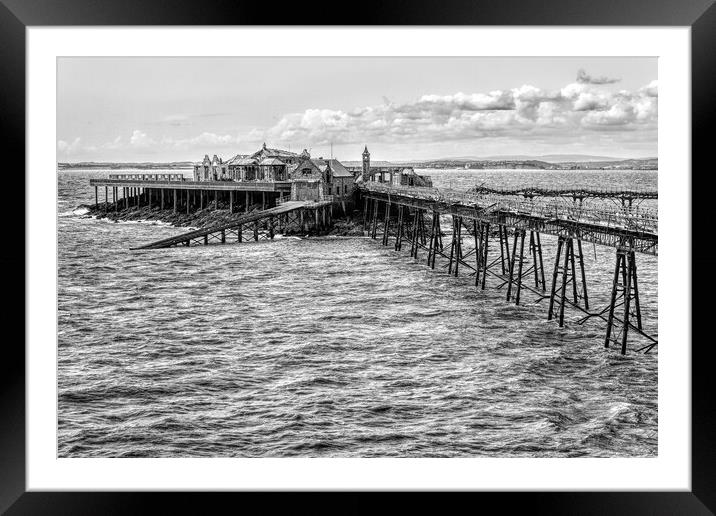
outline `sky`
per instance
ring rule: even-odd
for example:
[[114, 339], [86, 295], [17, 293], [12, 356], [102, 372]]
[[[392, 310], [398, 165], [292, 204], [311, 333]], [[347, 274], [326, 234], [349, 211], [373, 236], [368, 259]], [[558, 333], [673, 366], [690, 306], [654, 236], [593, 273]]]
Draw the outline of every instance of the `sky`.
[[358, 160], [366, 144], [374, 160], [402, 160], [521, 155], [578, 154], [633, 158], [657, 156], [658, 79], [656, 58], [644, 57], [493, 57], [344, 57], [181, 57], [74, 57], [57, 59], [57, 160], [63, 162], [92, 161], [200, 161], [206, 153], [229, 159], [235, 155], [252, 153], [262, 145], [299, 151], [307, 149], [315, 156], [333, 156], [343, 160]]

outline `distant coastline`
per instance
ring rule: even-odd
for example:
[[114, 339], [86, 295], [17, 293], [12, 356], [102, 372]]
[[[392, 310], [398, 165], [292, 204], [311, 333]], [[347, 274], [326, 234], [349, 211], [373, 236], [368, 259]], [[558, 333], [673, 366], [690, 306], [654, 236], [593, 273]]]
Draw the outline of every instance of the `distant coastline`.
[[530, 169], [553, 170], [658, 170], [658, 158], [648, 158], [646, 159], [635, 159], [600, 161], [581, 161], [549, 162], [538, 160], [445, 160], [428, 161], [410, 164], [416, 168], [427, 168], [442, 169], [451, 168], [474, 169]]
[[[481, 159], [457, 158], [453, 159], [427, 160], [423, 161], [394, 161], [389, 164], [396, 166], [403, 166], [424, 169], [456, 169], [473, 170], [496, 169], [572, 170], [658, 170], [658, 158], [652, 158], [612, 160], [600, 161], [573, 161], [553, 162], [531, 159]], [[57, 163], [58, 169], [80, 168], [85, 169], [108, 169], [115, 170], [131, 168], [141, 170], [192, 169], [193, 163], [189, 161], [179, 162], [128, 162], [124, 163], [114, 162], [78, 162], [74, 163], [62, 162]], [[349, 167], [355, 164], [361, 165], [359, 161], [343, 161], [344, 165]]]
[[145, 170], [165, 169], [192, 169], [193, 163], [189, 161], [184, 161], [180, 162], [168, 162], [164, 163], [156, 162], [77, 162], [73, 163], [63, 162], [57, 162], [58, 169], [78, 168], [89, 169], [127, 169], [129, 168]]

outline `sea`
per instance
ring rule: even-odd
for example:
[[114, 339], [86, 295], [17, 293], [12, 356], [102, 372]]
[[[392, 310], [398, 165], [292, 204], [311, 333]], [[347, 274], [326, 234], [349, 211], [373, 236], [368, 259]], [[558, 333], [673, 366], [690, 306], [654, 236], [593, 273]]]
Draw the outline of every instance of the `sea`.
[[[596, 318], [579, 325], [580, 312], [567, 308], [564, 328], [547, 319], [547, 301], [523, 290], [520, 307], [507, 302], [496, 278], [489, 277], [486, 290], [476, 289], [470, 275], [448, 276], [445, 260], [437, 259], [435, 270], [428, 268], [424, 250], [417, 259], [367, 237], [278, 237], [273, 241], [136, 251], [132, 247], [187, 231], [160, 223], [111, 221], [86, 217], [83, 205], [95, 203], [90, 178], [105, 177], [111, 171], [60, 169], [58, 176], [58, 327], [57, 350], [58, 392], [58, 457], [656, 457], [658, 450], [657, 420], [658, 346], [647, 354], [634, 350], [649, 342], [633, 334], [628, 354], [604, 346], [605, 324]], [[430, 175], [436, 187], [465, 190], [476, 185], [504, 188], [519, 186], [657, 189], [657, 171], [417, 170]], [[616, 250], [584, 243], [590, 304], [597, 310], [608, 304]], [[657, 337], [657, 256], [637, 254], [644, 331]], [[542, 241], [548, 283], [553, 264], [557, 240], [544, 234]]]

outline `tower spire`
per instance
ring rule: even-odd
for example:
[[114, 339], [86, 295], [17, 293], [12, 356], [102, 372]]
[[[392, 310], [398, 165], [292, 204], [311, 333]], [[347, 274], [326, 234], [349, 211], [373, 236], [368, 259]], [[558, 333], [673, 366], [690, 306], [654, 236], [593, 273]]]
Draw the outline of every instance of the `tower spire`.
[[366, 145], [364, 150], [362, 154], [362, 171], [363, 181], [368, 181], [370, 176], [370, 154], [368, 150]]

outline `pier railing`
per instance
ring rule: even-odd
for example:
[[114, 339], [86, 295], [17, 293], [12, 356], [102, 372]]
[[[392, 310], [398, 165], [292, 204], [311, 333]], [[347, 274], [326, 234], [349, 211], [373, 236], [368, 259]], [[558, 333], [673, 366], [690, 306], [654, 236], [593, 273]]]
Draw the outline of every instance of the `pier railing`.
[[151, 179], [142, 178], [142, 175], [129, 175], [117, 175], [122, 177], [117, 177], [90, 179], [90, 186], [101, 187], [134, 187], [158, 189], [164, 188], [168, 189], [193, 190], [229, 191], [272, 192], [285, 191], [290, 189], [290, 181], [257, 182], [237, 181], [195, 181], [191, 179], [163, 179], [159, 177]]
[[[568, 204], [546, 197], [520, 199], [500, 196], [496, 194], [486, 195], [473, 192], [431, 187], [400, 187], [366, 182], [362, 187], [369, 192], [378, 193], [397, 200], [401, 198], [424, 201], [456, 207], [474, 209], [477, 218], [486, 219], [511, 219], [515, 227], [533, 225], [538, 221], [544, 224], [564, 227], [577, 232], [581, 229], [592, 231], [596, 229], [601, 232], [614, 234], [627, 233], [632, 236], [643, 236], [654, 241], [658, 232], [658, 211], [637, 206], [616, 206], [610, 209], [590, 207], [585, 207], [579, 204]], [[655, 248], [649, 245], [648, 252], [655, 252]]]
[[182, 174], [173, 174], [170, 173], [166, 174], [109, 174], [108, 178], [111, 179], [139, 180], [146, 181], [184, 181], [186, 177]]
[[564, 197], [576, 199], [585, 198], [600, 198], [605, 199], [609, 198], [626, 199], [658, 199], [658, 191], [645, 186], [633, 186], [628, 189], [608, 186], [597, 188], [547, 188], [539, 186], [525, 186], [513, 188], [504, 188], [490, 187], [483, 185], [478, 185], [471, 188], [469, 192], [477, 194], [491, 194], [530, 197]]

